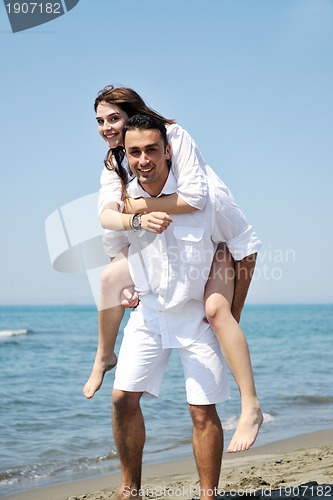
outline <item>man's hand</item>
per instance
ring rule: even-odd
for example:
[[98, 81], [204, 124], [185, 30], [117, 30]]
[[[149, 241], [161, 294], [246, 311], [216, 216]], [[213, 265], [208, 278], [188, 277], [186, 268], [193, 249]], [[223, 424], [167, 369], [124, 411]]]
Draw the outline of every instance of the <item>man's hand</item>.
[[122, 293], [124, 297], [125, 298], [121, 301], [121, 305], [126, 308], [132, 308], [136, 307], [139, 303], [139, 297], [136, 291], [135, 292], [133, 287], [132, 290], [125, 288]]
[[171, 217], [167, 213], [163, 212], [153, 212], [141, 215], [141, 228], [147, 231], [154, 233], [160, 234], [164, 232], [169, 226], [172, 222]]

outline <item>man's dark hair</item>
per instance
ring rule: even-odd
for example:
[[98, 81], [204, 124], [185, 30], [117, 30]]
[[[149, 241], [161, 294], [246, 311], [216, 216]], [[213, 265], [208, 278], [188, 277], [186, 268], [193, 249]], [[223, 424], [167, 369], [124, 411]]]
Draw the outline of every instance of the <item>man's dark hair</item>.
[[138, 129], [139, 130], [158, 130], [161, 134], [165, 147], [166, 148], [168, 144], [168, 140], [167, 137], [165, 124], [160, 120], [155, 117], [148, 115], [138, 114], [131, 117], [128, 121], [123, 130], [123, 140], [125, 141], [126, 132], [130, 130]]

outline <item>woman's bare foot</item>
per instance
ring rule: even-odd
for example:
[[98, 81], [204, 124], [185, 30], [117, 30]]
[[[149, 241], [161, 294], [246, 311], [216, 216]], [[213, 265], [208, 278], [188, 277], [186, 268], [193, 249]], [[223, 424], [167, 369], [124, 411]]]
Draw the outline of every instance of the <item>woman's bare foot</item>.
[[254, 443], [257, 437], [260, 427], [263, 422], [263, 416], [259, 405], [255, 407], [248, 410], [243, 410], [235, 432], [233, 436], [229, 446], [227, 450], [230, 453], [244, 451], [249, 449]]
[[83, 389], [83, 393], [88, 400], [93, 397], [95, 393], [99, 390], [102, 384], [105, 373], [115, 367], [117, 363], [117, 357], [114, 352], [111, 357], [108, 359], [103, 358], [97, 353], [92, 371], [88, 380]]

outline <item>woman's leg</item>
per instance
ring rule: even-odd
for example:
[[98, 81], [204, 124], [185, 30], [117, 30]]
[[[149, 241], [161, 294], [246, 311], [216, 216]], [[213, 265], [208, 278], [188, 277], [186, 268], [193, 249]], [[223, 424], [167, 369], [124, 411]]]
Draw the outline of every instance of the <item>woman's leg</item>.
[[233, 297], [235, 276], [233, 259], [225, 245], [220, 244], [214, 258], [205, 292], [205, 302], [206, 316], [219, 340], [225, 359], [236, 382], [240, 392], [242, 409], [240, 419], [236, 430], [227, 451], [232, 452], [243, 451], [250, 448], [255, 440], [263, 420], [261, 409], [257, 398], [248, 345], [242, 329], [231, 313], [231, 306]]
[[129, 274], [127, 256], [127, 249], [123, 249], [105, 269], [102, 274], [100, 300], [98, 316], [98, 346], [92, 371], [88, 380], [84, 387], [83, 392], [85, 396], [89, 399], [93, 397], [96, 391], [98, 391], [102, 384], [105, 372], [114, 368], [117, 362], [117, 358], [114, 352], [115, 343], [122, 318], [124, 314], [124, 308], [121, 304], [121, 296], [123, 289], [133, 285], [131, 278]]

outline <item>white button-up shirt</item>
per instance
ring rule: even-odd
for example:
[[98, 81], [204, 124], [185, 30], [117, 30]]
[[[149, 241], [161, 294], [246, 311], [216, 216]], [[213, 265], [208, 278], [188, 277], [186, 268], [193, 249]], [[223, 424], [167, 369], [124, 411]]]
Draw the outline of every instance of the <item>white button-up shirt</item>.
[[[203, 297], [213, 258], [219, 242], [225, 242], [234, 258], [238, 260], [259, 251], [261, 244], [258, 238], [231, 196], [210, 180], [208, 184], [209, 192], [205, 206], [202, 210], [186, 214], [172, 215], [173, 222], [160, 236], [146, 231], [127, 232], [130, 244], [128, 257], [131, 276], [137, 289], [141, 294], [140, 308], [146, 322], [158, 319], [163, 348], [187, 346], [197, 339], [209, 326], [204, 320], [205, 316]], [[130, 197], [136, 198], [148, 195], [135, 178], [129, 184], [127, 188]], [[171, 170], [161, 195], [171, 194], [177, 191], [177, 183]]]

